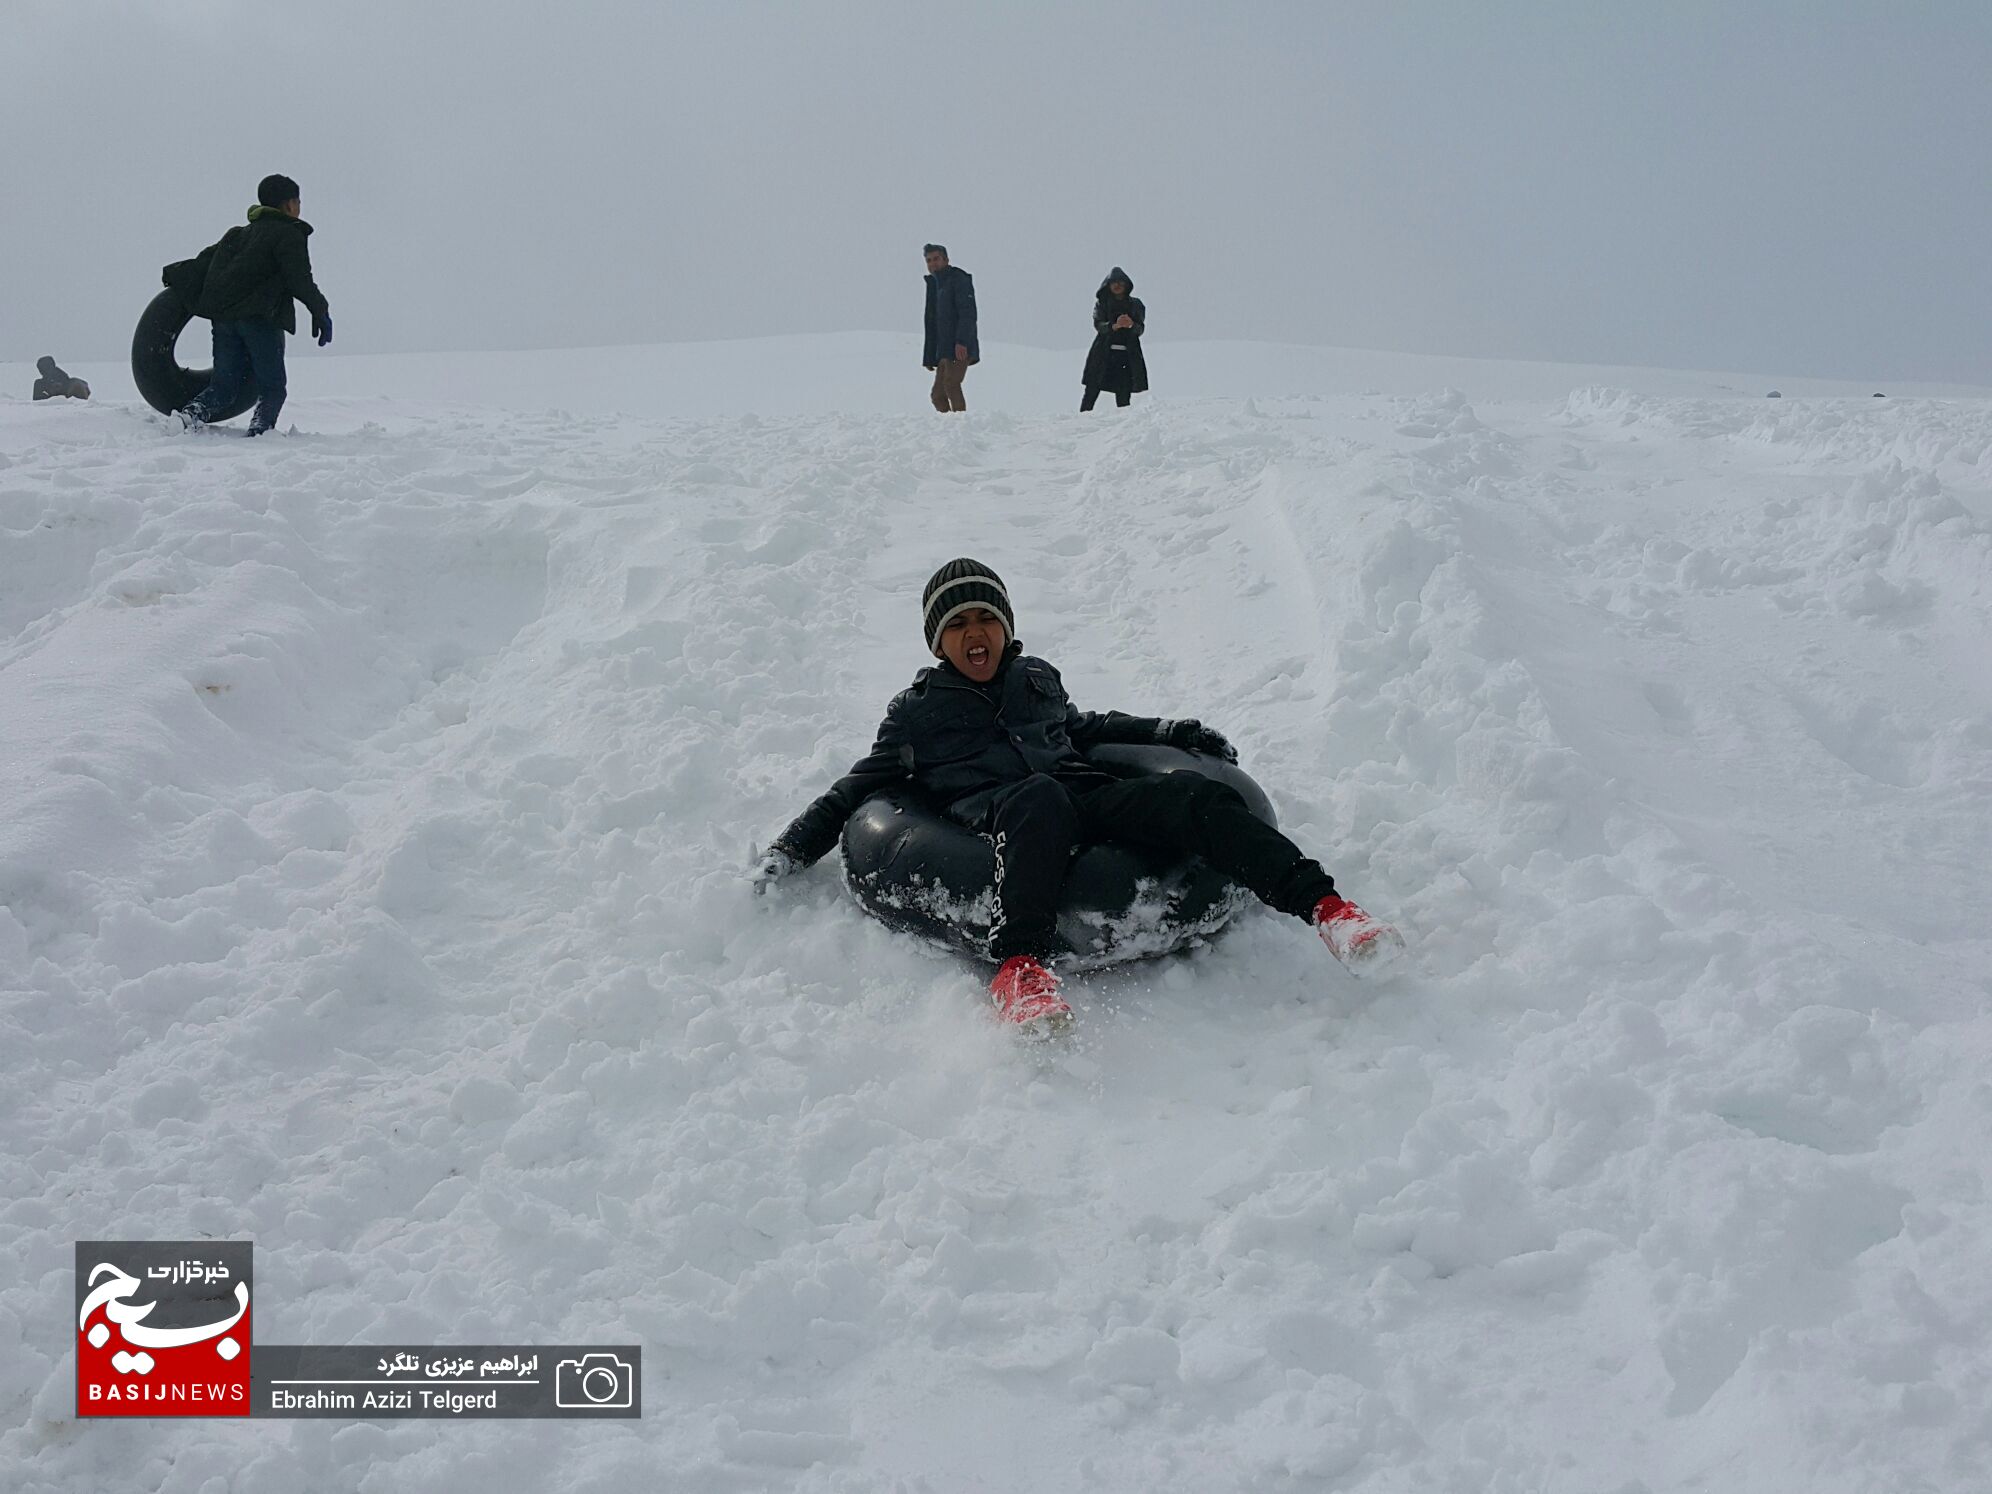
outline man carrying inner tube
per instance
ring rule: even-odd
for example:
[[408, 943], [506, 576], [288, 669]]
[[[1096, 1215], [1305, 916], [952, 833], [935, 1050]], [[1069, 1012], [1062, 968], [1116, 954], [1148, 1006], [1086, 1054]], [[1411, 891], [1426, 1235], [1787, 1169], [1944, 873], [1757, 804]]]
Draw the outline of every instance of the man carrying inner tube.
[[871, 751], [784, 830], [749, 875], [757, 892], [814, 863], [835, 845], [845, 823], [866, 797], [909, 778], [951, 819], [991, 839], [995, 850], [995, 905], [988, 953], [1000, 963], [990, 991], [1004, 1019], [1033, 1026], [1062, 1026], [1072, 1015], [1049, 964], [1060, 892], [1074, 847], [1082, 843], [1114, 841], [1200, 856], [1272, 906], [1314, 925], [1331, 952], [1353, 970], [1377, 969], [1403, 950], [1401, 935], [1337, 894], [1329, 874], [1281, 833], [1255, 817], [1235, 789], [1191, 772], [1120, 779], [1090, 764], [1083, 753], [1106, 742], [1157, 744], [1237, 758], [1226, 738], [1200, 722], [1081, 712], [1071, 704], [1054, 667], [1021, 651], [1008, 592], [992, 569], [965, 557], [946, 564], [927, 582], [923, 597], [925, 642], [941, 663], [921, 670], [910, 687], [892, 700]]
[[307, 240], [313, 228], [301, 218], [301, 192], [295, 180], [279, 174], [265, 177], [258, 187], [258, 204], [248, 209], [248, 225], [235, 227], [193, 259], [166, 266], [162, 278], [195, 313], [213, 322], [213, 370], [210, 384], [177, 413], [186, 429], [198, 429], [218, 410], [226, 413], [241, 391], [243, 379], [253, 377], [257, 403], [248, 428], [250, 437], [271, 431], [286, 397], [285, 336], [296, 332], [295, 301], [303, 301], [311, 315], [311, 332], [322, 348], [333, 338], [329, 305], [312, 277]]

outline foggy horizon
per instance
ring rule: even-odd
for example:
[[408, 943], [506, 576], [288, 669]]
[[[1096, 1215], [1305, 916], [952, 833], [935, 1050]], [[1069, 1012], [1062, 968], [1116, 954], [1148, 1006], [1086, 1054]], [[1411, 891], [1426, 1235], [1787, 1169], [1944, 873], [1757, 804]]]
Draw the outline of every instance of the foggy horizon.
[[1370, 11], [1290, 4], [944, 11], [902, 3], [823, 9], [517, 4], [323, 7], [208, 0], [173, 8], [29, 0], [18, 7], [0, 77], [6, 119], [0, 361], [120, 359], [165, 263], [192, 255], [240, 220], [265, 172], [295, 176], [342, 353], [521, 350], [920, 328], [922, 243], [937, 239], [975, 278], [986, 342], [1080, 348], [1095, 286], [1118, 263], [1148, 303], [1153, 341], [1241, 340], [1553, 362], [1992, 384], [1992, 290], [1980, 266], [1992, 221], [1982, 185], [1992, 162], [1992, 15], [1961, 5], [1677, 5], [1653, 13], [1552, 4], [1499, 12], [1420, 4]]

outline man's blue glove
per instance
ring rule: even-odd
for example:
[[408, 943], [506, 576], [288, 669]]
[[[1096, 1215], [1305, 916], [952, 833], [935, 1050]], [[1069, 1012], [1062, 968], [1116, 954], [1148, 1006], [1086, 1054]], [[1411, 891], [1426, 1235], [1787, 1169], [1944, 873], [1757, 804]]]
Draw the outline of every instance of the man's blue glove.
[[1162, 722], [1161, 739], [1163, 743], [1181, 749], [1216, 756], [1229, 763], [1237, 763], [1238, 757], [1237, 750], [1221, 733], [1193, 718]]
[[313, 316], [311, 329], [319, 347], [329, 346], [333, 335], [333, 326], [328, 310], [327, 314]]

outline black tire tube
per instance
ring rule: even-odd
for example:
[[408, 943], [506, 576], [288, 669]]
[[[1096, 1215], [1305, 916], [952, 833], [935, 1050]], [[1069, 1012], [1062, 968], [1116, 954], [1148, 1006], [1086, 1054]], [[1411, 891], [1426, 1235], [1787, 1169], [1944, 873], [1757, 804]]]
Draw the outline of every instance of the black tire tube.
[[[865, 801], [846, 824], [841, 845], [847, 885], [865, 910], [886, 924], [985, 961], [994, 855], [990, 841], [944, 818], [913, 788], [885, 790]], [[1058, 916], [1057, 951], [1079, 967], [1094, 967], [1166, 954], [1222, 928], [1251, 895], [1196, 857], [1176, 859], [1123, 844], [1084, 846], [1071, 862]], [[1253, 813], [1268, 824], [1278, 823], [1269, 799], [1246, 772], [1219, 759], [1166, 747], [1118, 745], [1094, 749], [1092, 759], [1120, 774], [1192, 771], [1225, 783], [1238, 790]]]
[[[174, 290], [162, 289], [144, 309], [134, 334], [131, 352], [132, 374], [139, 393], [152, 408], [166, 415], [182, 408], [209, 385], [212, 369], [190, 370], [177, 363], [176, 343], [194, 313]], [[257, 396], [252, 377], [246, 378], [237, 399], [226, 408], [208, 412], [209, 423], [229, 420], [254, 407]]]

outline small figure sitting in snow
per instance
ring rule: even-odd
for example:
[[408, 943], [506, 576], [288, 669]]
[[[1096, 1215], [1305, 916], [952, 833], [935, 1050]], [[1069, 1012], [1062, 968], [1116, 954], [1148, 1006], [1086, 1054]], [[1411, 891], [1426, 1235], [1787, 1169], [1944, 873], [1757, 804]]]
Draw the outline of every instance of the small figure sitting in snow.
[[1061, 1025], [1071, 1014], [1050, 967], [1058, 899], [1074, 847], [1084, 842], [1119, 841], [1200, 856], [1273, 907], [1310, 923], [1335, 956], [1353, 969], [1378, 968], [1404, 948], [1400, 934], [1339, 895], [1329, 874], [1285, 836], [1250, 813], [1235, 788], [1192, 773], [1169, 773], [1130, 779], [1116, 777], [1086, 759], [1087, 748], [1108, 743], [1162, 744], [1236, 760], [1236, 751], [1219, 732], [1198, 722], [1079, 711], [1071, 704], [1054, 667], [1021, 651], [1008, 592], [993, 569], [961, 558], [935, 572], [923, 594], [925, 642], [939, 661], [891, 701], [872, 750], [784, 830], [750, 874], [757, 893], [827, 854], [860, 804], [882, 788], [911, 778], [956, 823], [992, 839], [997, 850], [989, 955], [1000, 964], [990, 989], [1003, 1018], [1030, 1026]]
[[64, 397], [85, 400], [90, 399], [90, 389], [86, 382], [70, 375], [60, 368], [49, 355], [38, 360], [36, 367], [41, 376], [33, 385], [33, 399], [37, 401]]

